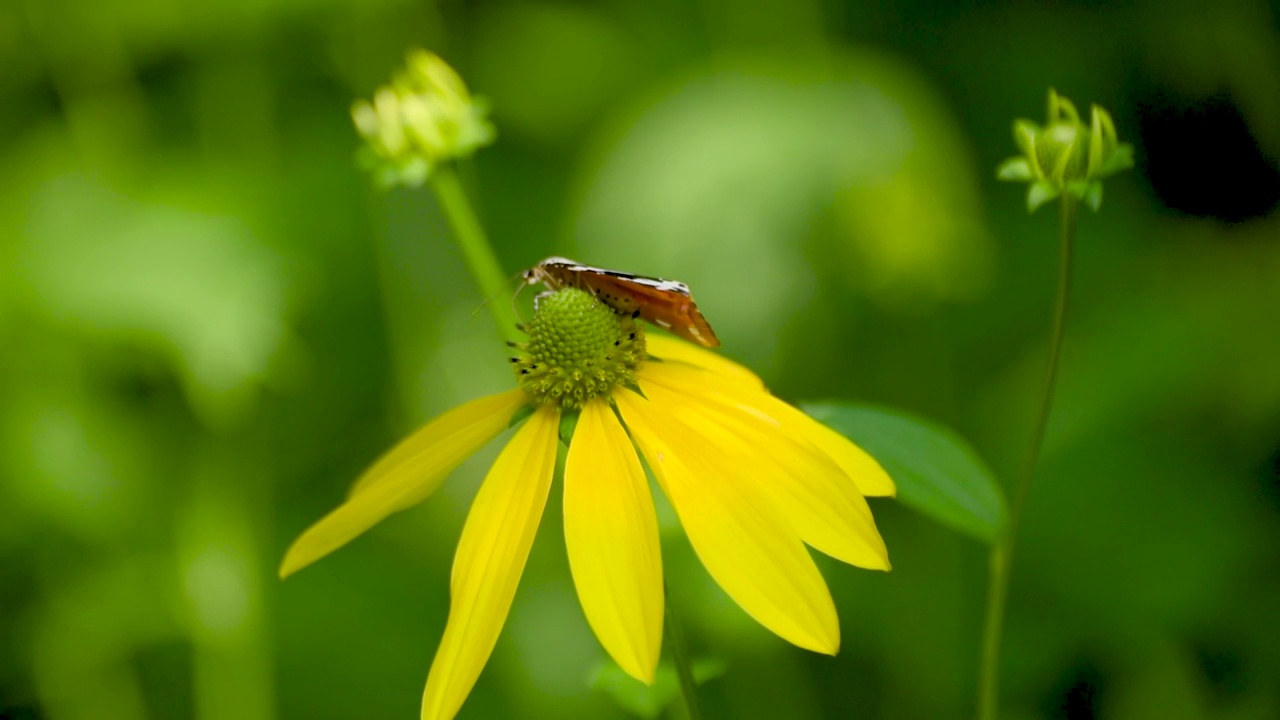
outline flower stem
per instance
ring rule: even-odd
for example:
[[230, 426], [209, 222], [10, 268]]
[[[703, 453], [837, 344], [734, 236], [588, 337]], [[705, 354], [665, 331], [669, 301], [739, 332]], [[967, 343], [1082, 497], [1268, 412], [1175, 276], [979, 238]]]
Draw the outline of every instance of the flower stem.
[[981, 720], [995, 720], [998, 714], [999, 662], [1004, 617], [1017, 530], [1019, 526], [1051, 413], [1070, 292], [1077, 213], [1076, 199], [1067, 192], [1061, 198], [1061, 230], [1059, 279], [1047, 362], [1039, 409], [1033, 428], [1027, 453], [1016, 477], [1009, 521], [990, 551], [989, 560], [987, 597], [985, 606], [979, 676], [977, 717]]
[[451, 165], [446, 164], [434, 169], [430, 182], [441, 208], [453, 231], [457, 242], [463, 252], [467, 265], [483, 296], [486, 304], [499, 328], [499, 333], [509, 340], [518, 340], [516, 333], [517, 319], [513, 308], [503, 297], [509, 282], [467, 197], [455, 170]]
[[696, 694], [696, 683], [693, 675], [692, 666], [685, 641], [682, 627], [674, 610], [669, 594], [664, 587], [664, 597], [666, 606], [664, 627], [666, 632], [669, 650], [673, 658], [688, 720], [702, 720]]
[[1008, 585], [1009, 553], [1012, 546], [1001, 539], [992, 546], [989, 556], [987, 597], [984, 615], [979, 677], [977, 717], [981, 720], [995, 720], [998, 712], [998, 686], [999, 658]]

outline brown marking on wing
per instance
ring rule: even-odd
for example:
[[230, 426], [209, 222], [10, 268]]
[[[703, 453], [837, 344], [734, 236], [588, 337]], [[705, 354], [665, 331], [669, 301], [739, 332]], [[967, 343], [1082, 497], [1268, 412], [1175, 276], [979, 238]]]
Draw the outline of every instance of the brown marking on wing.
[[543, 262], [534, 268], [535, 277], [552, 290], [564, 287], [572, 287], [593, 293], [599, 299], [620, 312], [632, 312], [638, 309], [642, 318], [696, 344], [710, 348], [718, 347], [720, 343], [709, 323], [701, 313], [690, 295], [678, 291], [659, 288], [636, 280], [661, 281], [654, 278], [632, 277], [582, 267]]
[[696, 344], [709, 348], [718, 347], [720, 343], [709, 323], [698, 309], [691, 296], [616, 277], [593, 274], [585, 281], [591, 291], [614, 308], [624, 312], [638, 309], [642, 318]]

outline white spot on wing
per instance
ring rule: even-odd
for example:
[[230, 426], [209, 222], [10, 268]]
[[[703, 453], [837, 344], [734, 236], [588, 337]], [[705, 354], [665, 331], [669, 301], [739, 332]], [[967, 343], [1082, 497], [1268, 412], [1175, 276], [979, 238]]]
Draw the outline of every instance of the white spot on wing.
[[633, 277], [628, 279], [629, 282], [653, 288], [665, 292], [673, 292], [685, 295], [690, 294], [688, 286], [682, 282], [641, 277]]

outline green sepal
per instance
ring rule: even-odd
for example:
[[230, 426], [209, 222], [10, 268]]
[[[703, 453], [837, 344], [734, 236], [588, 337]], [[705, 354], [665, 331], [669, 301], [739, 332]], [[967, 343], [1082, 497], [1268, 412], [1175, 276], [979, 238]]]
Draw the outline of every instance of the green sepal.
[[1073, 103], [1067, 98], [1056, 93], [1054, 89], [1049, 90], [1049, 125], [1062, 122], [1074, 125], [1080, 125], [1079, 113]]
[[1103, 183], [1099, 180], [1095, 180], [1090, 182], [1083, 200], [1088, 207], [1095, 212], [1099, 211], [1102, 200], [1103, 194]]
[[1075, 157], [1080, 137], [1078, 129], [1073, 133], [1066, 129], [1053, 128], [1062, 132], [1054, 132], [1054, 134], [1071, 134], [1070, 141], [1058, 146], [1050, 145], [1049, 149], [1058, 152], [1050, 177], [1056, 184], [1061, 185], [1066, 181], [1067, 171]]
[[1111, 149], [1113, 152], [1118, 143], [1118, 137], [1114, 123], [1110, 115], [1104, 108], [1095, 105], [1091, 107], [1094, 114], [1094, 131], [1101, 134], [1104, 144], [1104, 152]]
[[431, 164], [421, 157], [413, 157], [399, 167], [399, 183], [406, 187], [419, 187], [425, 184], [431, 173], [432, 168]]
[[1105, 176], [1134, 167], [1134, 150], [1131, 144], [1124, 143], [1119, 143], [1106, 160], [1099, 175]]
[[[1042, 129], [1033, 122], [1023, 119], [1014, 120], [1013, 131], [1015, 142], [1024, 155], [1033, 163], [1037, 163], [1036, 140]], [[1036, 175], [1040, 174], [1038, 168], [1033, 165], [1032, 170]]]
[[1100, 173], [1106, 156], [1104, 151], [1106, 143], [1104, 134], [1102, 117], [1106, 113], [1094, 104], [1092, 108], [1090, 139], [1087, 167], [1087, 176], [1095, 177]]
[[1007, 159], [1000, 164], [997, 169], [997, 178], [1004, 181], [1025, 182], [1029, 182], [1035, 177], [1030, 163], [1026, 157], [1017, 156]]
[[518, 424], [532, 415], [535, 411], [535, 406], [531, 404], [523, 405], [515, 411], [508, 423], [508, 428], [514, 427]]
[[573, 437], [579, 418], [579, 411], [566, 409], [561, 412], [558, 432], [562, 443], [567, 447], [569, 446]]
[[1029, 212], [1033, 212], [1042, 206], [1058, 197], [1061, 193], [1061, 189], [1048, 180], [1042, 180], [1032, 184], [1029, 189], [1027, 195], [1027, 206]]

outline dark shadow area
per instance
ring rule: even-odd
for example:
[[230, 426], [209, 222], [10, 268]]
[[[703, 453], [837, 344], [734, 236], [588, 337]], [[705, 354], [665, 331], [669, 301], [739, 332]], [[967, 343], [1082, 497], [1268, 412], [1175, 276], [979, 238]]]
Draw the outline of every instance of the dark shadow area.
[[1178, 213], [1217, 220], [1226, 223], [1238, 223], [1267, 216], [1280, 204], [1280, 172], [1275, 159], [1264, 155], [1240, 110], [1229, 95], [1221, 93], [1206, 97], [1192, 97], [1166, 87], [1143, 83], [1135, 91], [1136, 117], [1138, 124], [1138, 162], [1153, 192], [1164, 206]]

